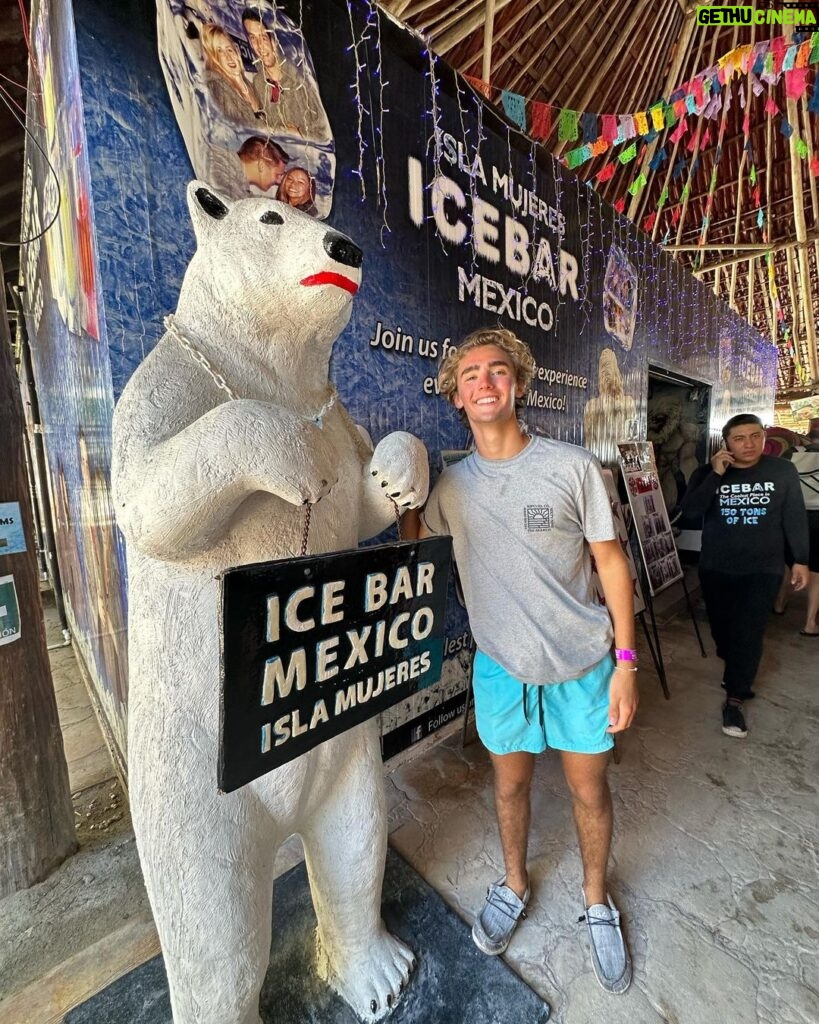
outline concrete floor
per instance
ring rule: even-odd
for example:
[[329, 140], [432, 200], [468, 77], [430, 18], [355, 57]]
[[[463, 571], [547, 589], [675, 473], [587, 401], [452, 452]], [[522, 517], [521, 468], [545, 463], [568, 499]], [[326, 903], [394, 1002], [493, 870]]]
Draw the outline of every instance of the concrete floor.
[[[561, 1024], [717, 1024], [817, 1024], [819, 1018], [819, 832], [816, 794], [819, 760], [819, 643], [799, 637], [805, 600], [797, 594], [785, 616], [771, 620], [756, 701], [747, 706], [748, 739], [728, 739], [720, 732], [720, 664], [712, 655], [702, 660], [687, 614], [660, 626], [672, 700], [666, 701], [645, 656], [639, 718], [620, 743], [621, 762], [611, 770], [616, 822], [610, 886], [623, 914], [635, 962], [635, 982], [626, 996], [610, 997], [597, 988], [589, 963], [580, 912], [580, 869], [569, 805], [556, 757], [545, 754], [537, 768], [530, 853], [533, 902], [506, 955], [507, 962], [553, 1006], [553, 1019]], [[0, 1024], [59, 1024], [66, 1010], [158, 950], [124, 800], [90, 725], [64, 650], [54, 668], [79, 823], [80, 851], [45, 882], [0, 903]], [[502, 873], [487, 755], [477, 742], [461, 749], [458, 735], [387, 775], [391, 843], [468, 922], [481, 903], [487, 883]], [[300, 856], [295, 840], [279, 858], [282, 871]]]

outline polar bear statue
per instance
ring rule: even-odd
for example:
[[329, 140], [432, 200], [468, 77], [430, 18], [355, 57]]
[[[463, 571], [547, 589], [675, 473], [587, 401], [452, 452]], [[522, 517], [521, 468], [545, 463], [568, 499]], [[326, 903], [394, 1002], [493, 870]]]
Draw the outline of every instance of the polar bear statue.
[[116, 512], [127, 543], [130, 642], [129, 787], [138, 848], [164, 955], [175, 1024], [258, 1024], [260, 990], [270, 958], [273, 858], [283, 840], [295, 832], [302, 836], [318, 926], [318, 968], [363, 1019], [379, 1019], [394, 1005], [415, 963], [411, 951], [386, 931], [379, 913], [386, 849], [385, 801], [376, 722], [363, 723], [231, 794], [217, 793], [219, 658], [217, 574], [227, 567], [300, 555], [309, 506], [308, 553], [352, 548], [390, 525], [397, 506], [417, 506], [427, 498], [428, 470], [424, 445], [406, 432], [390, 433], [373, 450], [336, 399], [327, 375], [332, 344], [349, 320], [353, 295], [360, 283], [362, 252], [350, 239], [284, 204], [263, 197], [232, 202], [196, 180], [187, 191], [197, 242], [168, 331], [131, 377], [114, 412], [113, 488]]

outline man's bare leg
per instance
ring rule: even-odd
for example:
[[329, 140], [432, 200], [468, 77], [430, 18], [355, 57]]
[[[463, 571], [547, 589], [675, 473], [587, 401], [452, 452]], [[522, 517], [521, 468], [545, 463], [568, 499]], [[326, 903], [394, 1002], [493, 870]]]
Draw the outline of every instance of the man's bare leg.
[[516, 752], [502, 755], [490, 754], [494, 771], [494, 787], [496, 810], [506, 873], [506, 884], [522, 899], [528, 885], [526, 862], [530, 816], [530, 791], [534, 765], [534, 755], [526, 752]]
[[583, 884], [587, 906], [607, 903], [606, 875], [611, 841], [613, 820], [611, 796], [606, 777], [609, 760], [609, 752], [598, 754], [584, 754], [562, 751], [561, 755], [564, 773], [571, 796], [584, 874]]

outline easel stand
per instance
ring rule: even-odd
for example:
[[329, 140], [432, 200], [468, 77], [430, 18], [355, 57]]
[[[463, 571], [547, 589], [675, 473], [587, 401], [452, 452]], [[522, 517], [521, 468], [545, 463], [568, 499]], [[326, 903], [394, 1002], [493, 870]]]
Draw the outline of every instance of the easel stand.
[[689, 613], [697, 639], [701, 653], [701, 657], [706, 658], [707, 654], [703, 642], [696, 619], [690, 595], [687, 586], [684, 571], [681, 581]]
[[[637, 562], [640, 575], [640, 584], [646, 606], [645, 611], [641, 611], [637, 616], [643, 629], [654, 666], [666, 700], [671, 700], [672, 696], [669, 690], [669, 682], [665, 674], [665, 664], [662, 658], [662, 647], [659, 641], [659, 632], [657, 628], [657, 617], [654, 611], [654, 603], [648, 583], [648, 576], [642, 558], [637, 558]], [[651, 630], [650, 633], [646, 621], [646, 610], [651, 621]]]

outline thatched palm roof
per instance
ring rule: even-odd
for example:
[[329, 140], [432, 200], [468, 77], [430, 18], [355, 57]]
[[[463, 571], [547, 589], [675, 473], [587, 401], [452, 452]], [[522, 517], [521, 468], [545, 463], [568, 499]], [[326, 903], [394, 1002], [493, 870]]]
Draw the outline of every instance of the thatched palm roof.
[[[688, 131], [676, 145], [671, 139], [674, 127], [665, 128], [654, 141], [640, 144], [636, 160], [623, 166], [611, 150], [580, 165], [574, 172], [591, 181], [609, 203], [625, 200], [625, 212], [713, 287], [730, 305], [776, 342], [779, 348], [778, 404], [819, 390], [817, 362], [817, 268], [819, 264], [819, 206], [816, 175], [810, 161], [819, 154], [819, 129], [809, 107], [818, 64], [810, 64], [806, 72], [807, 90], [799, 100], [786, 97], [786, 76], [754, 93], [747, 75], [737, 72], [723, 90], [732, 97], [711, 120], [705, 114], [688, 116]], [[385, 0], [381, 6], [427, 38], [432, 49], [463, 73], [490, 83], [493, 99], [504, 89], [559, 109], [618, 115], [644, 111], [738, 48], [794, 32], [787, 25], [697, 26], [695, 4], [680, 0], [590, 0], [582, 5], [568, 0]], [[560, 143], [555, 124], [543, 143], [558, 156], [580, 143]], [[647, 184], [633, 196], [626, 190], [642, 170]], [[613, 161], [614, 173], [607, 181], [596, 181], [602, 168]], [[663, 165], [652, 171], [650, 163], [664, 149]], [[783, 120], [794, 128], [790, 139], [783, 132]], [[658, 211], [658, 202], [665, 187], [668, 196]]]

